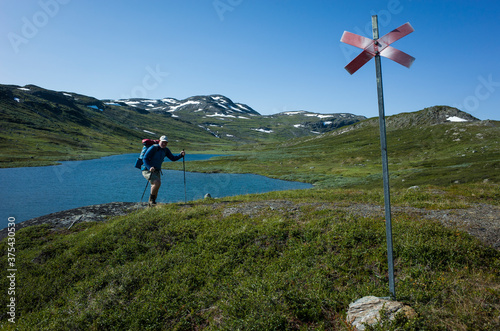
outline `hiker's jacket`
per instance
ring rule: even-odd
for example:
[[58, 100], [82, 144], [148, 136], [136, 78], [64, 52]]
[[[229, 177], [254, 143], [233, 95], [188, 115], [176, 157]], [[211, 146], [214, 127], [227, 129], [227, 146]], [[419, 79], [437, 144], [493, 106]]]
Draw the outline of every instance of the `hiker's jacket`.
[[161, 149], [159, 145], [152, 145], [146, 152], [143, 159], [143, 164], [141, 170], [150, 170], [151, 166], [159, 170], [160, 170], [165, 157], [168, 157], [172, 161], [176, 161], [182, 158], [181, 154], [174, 156], [168, 148]]

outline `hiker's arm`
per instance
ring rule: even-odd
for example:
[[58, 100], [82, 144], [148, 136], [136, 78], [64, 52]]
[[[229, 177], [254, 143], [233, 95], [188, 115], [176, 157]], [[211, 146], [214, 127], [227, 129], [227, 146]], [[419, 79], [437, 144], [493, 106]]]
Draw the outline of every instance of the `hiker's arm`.
[[180, 159], [184, 156], [185, 152], [183, 150], [180, 155], [174, 156], [169, 149], [167, 149], [166, 152], [166, 157], [167, 157], [172, 161], [174, 162]]

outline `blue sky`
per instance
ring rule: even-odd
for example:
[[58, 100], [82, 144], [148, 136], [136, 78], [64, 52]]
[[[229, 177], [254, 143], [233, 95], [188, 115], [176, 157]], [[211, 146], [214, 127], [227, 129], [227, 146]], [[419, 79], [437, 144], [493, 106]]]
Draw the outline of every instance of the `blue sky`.
[[497, 61], [500, 48], [500, 1], [454, 0], [431, 1], [405, 0], [364, 1], [302, 0], [22, 0], [1, 0], [0, 5], [0, 83], [20, 85], [33, 84], [53, 90], [80, 93], [102, 99], [117, 99], [131, 97], [158, 99], [168, 97], [183, 99], [194, 95], [223, 94], [236, 102], [245, 103], [264, 115], [293, 110], [305, 110], [322, 113], [348, 112], [369, 117], [378, 116], [375, 65], [373, 59], [352, 76], [343, 68], [362, 50], [340, 43], [343, 30], [371, 37], [371, 15], [379, 15], [380, 36], [409, 21], [416, 31], [391, 45], [417, 58], [412, 67], [408, 69], [382, 57], [386, 115], [415, 111], [435, 105], [448, 105], [457, 107], [479, 118], [500, 120], [500, 67]]

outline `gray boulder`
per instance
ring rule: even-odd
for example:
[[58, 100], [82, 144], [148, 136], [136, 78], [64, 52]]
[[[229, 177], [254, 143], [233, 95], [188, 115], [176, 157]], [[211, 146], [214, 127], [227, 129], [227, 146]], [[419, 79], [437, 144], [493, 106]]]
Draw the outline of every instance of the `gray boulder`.
[[365, 324], [373, 326], [381, 321], [380, 311], [384, 309], [389, 320], [393, 320], [399, 312], [405, 315], [408, 318], [412, 318], [417, 316], [416, 312], [411, 307], [407, 306], [400, 302], [387, 300], [372, 296], [366, 296], [350, 304], [347, 315], [347, 322], [351, 324], [356, 330], [365, 330]]

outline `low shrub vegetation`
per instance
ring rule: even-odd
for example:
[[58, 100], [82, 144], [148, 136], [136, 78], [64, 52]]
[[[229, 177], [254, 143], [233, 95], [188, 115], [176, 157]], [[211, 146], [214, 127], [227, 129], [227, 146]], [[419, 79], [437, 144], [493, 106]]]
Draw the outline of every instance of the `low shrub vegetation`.
[[[51, 231], [46, 226], [28, 227], [16, 233], [17, 261], [17, 318], [15, 327], [21, 330], [194, 330], [318, 330], [351, 329], [345, 318], [349, 303], [368, 295], [388, 297], [388, 283], [384, 218], [351, 213], [339, 207], [357, 204], [380, 204], [383, 194], [378, 190], [348, 190], [313, 189], [301, 191], [285, 191], [182, 204], [172, 204], [136, 212], [101, 223], [82, 223], [62, 232]], [[445, 227], [436, 220], [419, 218], [409, 213], [394, 214], [393, 223], [397, 299], [413, 307], [419, 313], [417, 318], [382, 322], [383, 329], [430, 330], [452, 330], [461, 329], [494, 330], [499, 328], [500, 288], [500, 253], [460, 230]], [[435, 207], [433, 193], [434, 187], [418, 193], [395, 192], [396, 205], [413, 205]], [[288, 208], [263, 207], [250, 213], [238, 207], [247, 204], [265, 205], [270, 202], [286, 201]], [[450, 189], [440, 193], [450, 204], [464, 204], [464, 198]], [[0, 324], [4, 329], [15, 329], [3, 313]], [[9, 287], [4, 268], [0, 282], [2, 289]], [[488, 195], [484, 190], [470, 186], [469, 190]], [[7, 251], [7, 243], [3, 240], [0, 249]], [[5, 307], [8, 299], [2, 296], [1, 305]], [[2, 266], [6, 261], [6, 256], [2, 256]]]

